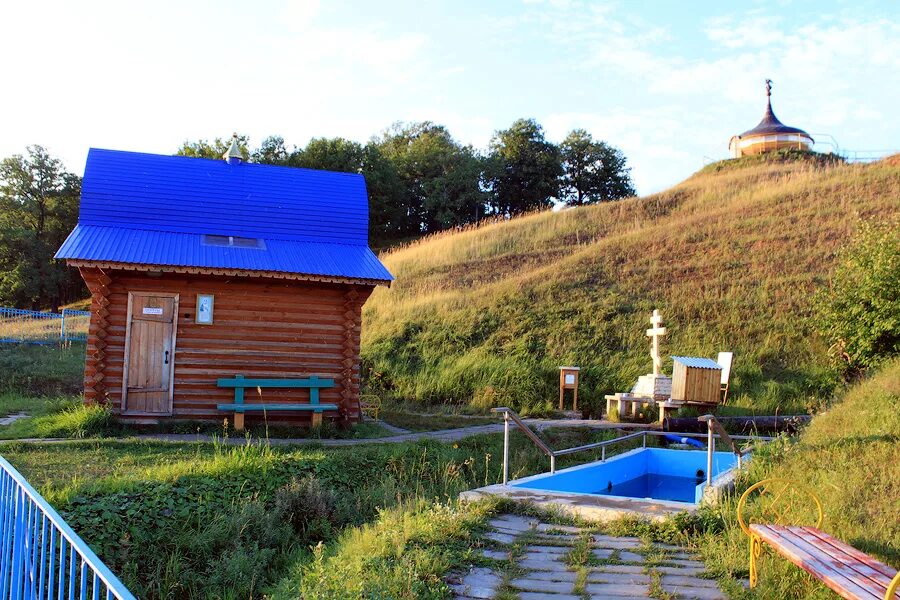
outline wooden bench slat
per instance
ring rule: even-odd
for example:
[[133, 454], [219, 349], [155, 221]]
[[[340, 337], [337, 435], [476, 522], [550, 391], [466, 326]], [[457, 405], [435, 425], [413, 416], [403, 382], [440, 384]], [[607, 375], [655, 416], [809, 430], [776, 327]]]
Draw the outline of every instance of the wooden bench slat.
[[896, 576], [897, 571], [888, 565], [879, 561], [857, 549], [851, 545], [847, 544], [820, 530], [811, 527], [807, 528], [810, 534], [815, 536], [832, 546], [835, 546], [848, 555], [880, 574], [880, 580], [885, 582], [885, 591], [891, 580]]
[[255, 387], [266, 388], [329, 388], [334, 387], [334, 379], [320, 379], [312, 377], [305, 379], [249, 379], [237, 378], [217, 379], [217, 387], [244, 388], [251, 388]]
[[775, 550], [790, 561], [819, 579], [831, 589], [847, 600], [883, 600], [884, 589], [881, 596], [857, 583], [852, 577], [836, 568], [839, 564], [833, 558], [818, 551], [808, 543], [804, 543], [802, 538], [778, 526], [751, 524], [750, 530], [771, 546]]
[[[868, 590], [870, 589], [882, 599], [891, 579], [883, 574], [847, 553], [844, 549], [850, 546], [812, 527], [790, 526], [773, 526], [787, 536], [796, 536], [796, 543], [803, 546], [812, 554], [817, 552], [821, 554], [821, 559], [826, 562], [830, 560], [847, 570], [845, 575], [862, 587]], [[817, 532], [826, 539], [815, 534]]]
[[250, 410], [283, 411], [309, 411], [338, 410], [337, 404], [220, 404], [216, 406], [220, 410], [232, 410], [236, 412], [244, 412]]

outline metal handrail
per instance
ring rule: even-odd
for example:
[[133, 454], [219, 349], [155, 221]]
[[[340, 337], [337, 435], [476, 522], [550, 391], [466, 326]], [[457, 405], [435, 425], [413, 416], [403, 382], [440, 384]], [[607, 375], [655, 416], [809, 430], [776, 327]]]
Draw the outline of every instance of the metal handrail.
[[601, 449], [601, 462], [606, 460], [606, 446], [641, 437], [643, 447], [647, 447], [647, 435], [659, 436], [676, 435], [681, 437], [702, 438], [707, 437], [708, 467], [707, 472], [708, 484], [712, 482], [712, 458], [715, 451], [715, 438], [721, 438], [729, 445], [738, 457], [738, 466], [741, 466], [742, 456], [750, 452], [740, 450], [733, 440], [755, 440], [770, 441], [775, 438], [765, 436], [729, 435], [719, 421], [712, 415], [706, 415], [699, 419], [708, 423], [708, 433], [680, 433], [645, 430], [624, 435], [616, 438], [565, 449], [557, 450], [552, 449], [534, 433], [515, 411], [507, 407], [499, 407], [491, 409], [492, 413], [503, 414], [504, 422], [503, 485], [507, 484], [508, 476], [509, 419], [511, 419], [526, 435], [530, 440], [550, 458], [550, 472], [555, 474], [555, 461], [556, 457], [599, 448]]
[[508, 459], [509, 437], [509, 419], [511, 418], [523, 433], [550, 458], [550, 463], [551, 473], [555, 473], [555, 456], [554, 451], [547, 446], [522, 420], [513, 410], [507, 407], [499, 407], [491, 409], [491, 413], [498, 413], [503, 414], [504, 420], [504, 444], [503, 467], [503, 484], [506, 485], [508, 481]]
[[45, 598], [54, 597], [84, 600], [90, 597], [94, 600], [104, 599], [137, 600], [121, 582], [47, 502], [7, 460], [0, 456], [0, 556], [0, 598]]

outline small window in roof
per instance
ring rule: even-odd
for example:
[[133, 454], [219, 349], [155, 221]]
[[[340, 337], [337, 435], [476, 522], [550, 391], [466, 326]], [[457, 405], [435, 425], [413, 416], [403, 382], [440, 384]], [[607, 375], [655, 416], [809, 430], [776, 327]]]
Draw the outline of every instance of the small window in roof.
[[266, 249], [264, 240], [257, 238], [253, 238], [207, 234], [202, 235], [202, 243], [205, 245], [225, 247], [245, 248], [254, 249]]

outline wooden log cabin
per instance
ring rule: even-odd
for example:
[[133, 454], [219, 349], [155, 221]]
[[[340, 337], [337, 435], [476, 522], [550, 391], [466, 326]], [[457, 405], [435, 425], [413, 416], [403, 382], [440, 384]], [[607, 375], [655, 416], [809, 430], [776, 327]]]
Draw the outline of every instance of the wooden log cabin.
[[[359, 421], [361, 307], [377, 285], [389, 285], [392, 277], [368, 246], [368, 202], [364, 179], [361, 175], [245, 163], [235, 143], [221, 160], [90, 149], [84, 174], [79, 221], [56, 255], [80, 271], [91, 294], [91, 317], [86, 351], [84, 402], [107, 404], [120, 419], [134, 423], [158, 423], [165, 420], [219, 420], [234, 417], [236, 426], [264, 419], [262, 404], [269, 423], [318, 424], [323, 418], [344, 423]], [[317, 399], [321, 409], [308, 410]]]

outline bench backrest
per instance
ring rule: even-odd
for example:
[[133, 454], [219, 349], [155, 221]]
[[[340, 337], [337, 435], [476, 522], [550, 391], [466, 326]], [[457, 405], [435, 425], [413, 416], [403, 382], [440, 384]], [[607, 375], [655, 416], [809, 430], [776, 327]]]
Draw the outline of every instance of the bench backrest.
[[298, 379], [278, 379], [266, 378], [262, 379], [252, 378], [245, 378], [241, 375], [237, 375], [232, 379], [217, 379], [217, 387], [245, 388], [330, 388], [335, 386], [333, 379], [324, 379], [317, 376], [312, 376], [308, 378]]

